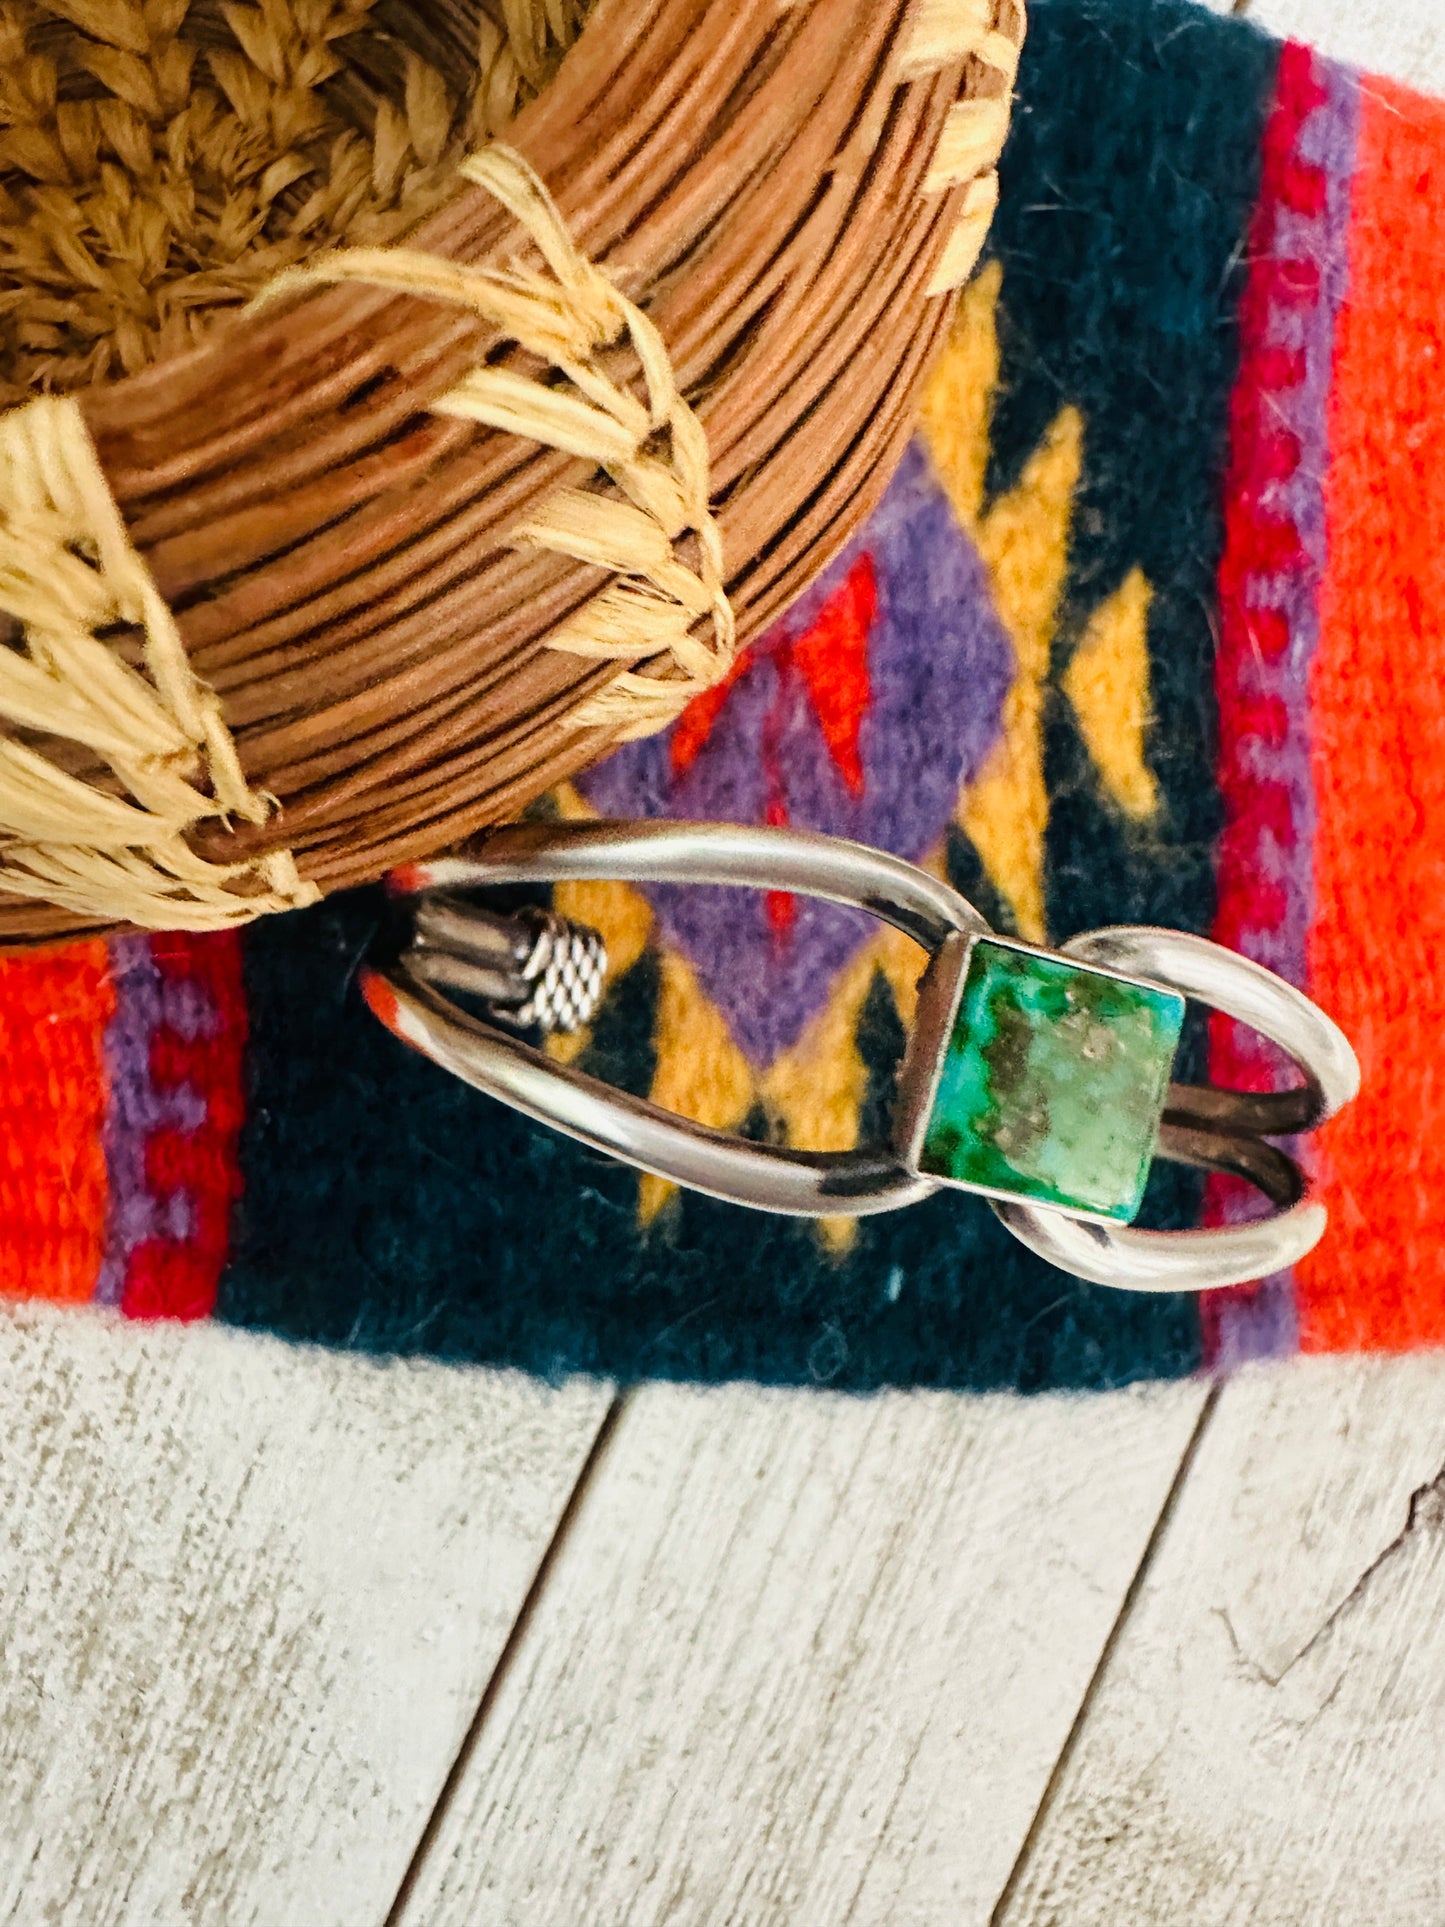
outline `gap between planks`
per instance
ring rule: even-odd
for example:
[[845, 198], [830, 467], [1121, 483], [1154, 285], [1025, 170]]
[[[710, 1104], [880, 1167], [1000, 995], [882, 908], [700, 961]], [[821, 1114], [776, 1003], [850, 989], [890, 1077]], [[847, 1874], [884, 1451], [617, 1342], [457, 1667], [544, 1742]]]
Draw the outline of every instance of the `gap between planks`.
[[[1022, 1845], [990, 1915], [989, 1927], [1003, 1927], [1014, 1895], [1031, 1862], [1116, 1651], [1135, 1608], [1196, 1459], [1202, 1440], [1217, 1408], [1222, 1387], [1218, 1381], [1211, 1386], [1142, 1555], [1098, 1659]], [[1235, 11], [1243, 12], [1251, 0], [1234, 0]]]
[[611, 1387], [577, 1381], [552, 1389], [514, 1373], [460, 1371], [433, 1363], [385, 1363], [284, 1345], [213, 1326], [143, 1325], [37, 1305], [0, 1315], [0, 1652], [0, 1921], [61, 1927], [147, 1927], [184, 1921], [263, 1927], [282, 1919], [329, 1927], [382, 1918], [513, 1627], [612, 1398]]
[[826, 1394], [649, 1385], [634, 1392], [597, 1455], [470, 1733], [392, 1923], [405, 1927], [553, 1927], [560, 1918], [599, 1927], [722, 1927], [722, 1923], [985, 1922], [1018, 1854], [1198, 1431], [1210, 1388], [1198, 1380], [1096, 1397], [888, 1393], [865, 1399]]
[[1007, 1927], [1175, 1927], [1350, 1927], [1359, 1921], [1431, 1927], [1445, 1918], [1445, 1787], [1438, 1740], [1445, 1717], [1445, 1353], [1302, 1360], [1288, 1370], [1249, 1368], [1228, 1382], [1051, 1796], [1001, 1916]]
[[524, 1640], [538, 1604], [615, 1433], [629, 1393], [625, 1389], [614, 1394], [572, 1488], [509, 1633], [478, 1700], [477, 1706], [388, 1910], [382, 1927], [400, 1927], [421, 1874], [435, 1849], [437, 1837], [476, 1750], [486, 1718]]

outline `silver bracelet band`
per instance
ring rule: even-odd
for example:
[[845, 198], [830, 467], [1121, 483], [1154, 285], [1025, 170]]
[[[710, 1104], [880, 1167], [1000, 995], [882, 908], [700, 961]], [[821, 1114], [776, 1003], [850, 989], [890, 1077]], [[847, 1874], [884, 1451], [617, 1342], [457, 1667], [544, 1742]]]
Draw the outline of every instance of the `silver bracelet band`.
[[[846, 841], [779, 828], [661, 822], [527, 825], [498, 832], [469, 851], [393, 873], [393, 894], [421, 900], [408, 943], [370, 964], [362, 981], [371, 1008], [399, 1036], [472, 1085], [584, 1143], [685, 1186], [751, 1208], [804, 1216], [865, 1215], [910, 1205], [946, 1185], [985, 1193], [1004, 1224], [1042, 1257], [1083, 1279], [1138, 1290], [1202, 1290], [1259, 1278], [1297, 1261], [1320, 1239], [1326, 1218], [1291, 1158], [1266, 1139], [1307, 1130], [1339, 1109], [1359, 1087], [1355, 1056], [1339, 1029], [1299, 991], [1258, 966], [1198, 936], [1138, 926], [1077, 936], [1053, 952], [995, 937], [975, 908], [947, 885], [900, 859]], [[794, 892], [862, 908], [910, 935], [927, 954], [916, 1025], [900, 1075], [893, 1142], [839, 1154], [765, 1146], [699, 1125], [561, 1064], [497, 1023], [559, 1012], [564, 1026], [585, 1019], [600, 992], [604, 962], [594, 935], [535, 917], [510, 951], [496, 915], [468, 901], [472, 892], [571, 879], [720, 884]], [[1084, 1158], [1093, 1132], [1106, 1162], [1126, 1158], [1141, 1129], [1144, 1169], [1153, 1154], [1241, 1174], [1283, 1208], [1248, 1226], [1159, 1233], [1116, 1221], [1129, 1207], [1058, 1171]], [[1288, 1092], [1258, 1096], [1167, 1083], [1183, 998], [1194, 998], [1269, 1037], [1299, 1068], [1304, 1082]], [[990, 1077], [1004, 1092], [986, 1091], [992, 1141], [980, 1145], [969, 1134]], [[485, 1019], [459, 1009], [446, 990], [474, 991], [488, 1008]], [[551, 967], [547, 996], [527, 989]], [[1164, 1066], [1156, 1102], [1142, 1089]], [[513, 972], [509, 991], [496, 990], [503, 964]], [[1140, 1090], [1121, 1082], [1138, 1063]]]

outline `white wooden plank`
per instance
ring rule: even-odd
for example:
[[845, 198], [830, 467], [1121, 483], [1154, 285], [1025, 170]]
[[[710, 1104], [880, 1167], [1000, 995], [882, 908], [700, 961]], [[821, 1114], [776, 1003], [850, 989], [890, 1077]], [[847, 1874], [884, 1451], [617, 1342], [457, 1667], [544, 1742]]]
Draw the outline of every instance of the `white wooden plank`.
[[365, 1363], [208, 1328], [123, 1328], [93, 1316], [30, 1309], [0, 1316], [0, 1921], [179, 1927], [185, 1922], [356, 1927], [382, 1921], [608, 1404], [606, 1389], [578, 1384], [554, 1393], [513, 1375]]
[[1445, 1918], [1445, 1772], [1445, 1355], [1307, 1362], [1292, 1370], [1251, 1372], [1226, 1388], [1109, 1662], [1003, 1919], [1007, 1926], [1247, 1927], [1429, 1926]]
[[1401, 80], [1429, 93], [1445, 94], [1445, 11], [1436, 0], [1251, 0], [1246, 17], [1275, 36], [1306, 41], [1332, 57], [1369, 71]]
[[1206, 1392], [1191, 1383], [1104, 1398], [970, 1398], [898, 1393], [862, 1401], [818, 1394], [652, 1387], [633, 1395], [594, 1476], [404, 1912], [404, 1927], [605, 1927], [673, 1923], [818, 1924], [984, 1922], [1013, 1861], [1199, 1416]]

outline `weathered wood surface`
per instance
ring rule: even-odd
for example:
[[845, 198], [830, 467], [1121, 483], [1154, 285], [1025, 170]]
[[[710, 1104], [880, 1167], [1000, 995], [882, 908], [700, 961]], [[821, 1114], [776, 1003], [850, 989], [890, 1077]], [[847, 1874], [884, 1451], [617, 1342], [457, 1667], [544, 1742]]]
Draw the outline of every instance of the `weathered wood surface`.
[[1094, 1399], [890, 1395], [869, 1399], [654, 1387], [631, 1395], [511, 1663], [402, 1918], [406, 1927], [645, 1927], [656, 1921], [691, 1927], [985, 1922], [1020, 1847], [1202, 1409], [1206, 1390], [1197, 1383]]
[[1000, 1924], [1004, 1927], [1436, 1927], [1445, 1917], [1445, 1358], [1438, 1355], [1399, 1360], [1316, 1361], [1244, 1375], [1224, 1390]]
[[609, 1402], [605, 1388], [579, 1385], [555, 1393], [516, 1376], [369, 1364], [204, 1328], [121, 1328], [97, 1316], [39, 1311], [0, 1314], [0, 1919], [19, 1927], [184, 1927], [361, 1927], [382, 1921]]
[[1445, 11], [1436, 0], [1251, 0], [1245, 11], [1250, 19], [1275, 36], [1305, 40], [1333, 57], [1369, 71], [1399, 79], [1430, 93], [1445, 94]]

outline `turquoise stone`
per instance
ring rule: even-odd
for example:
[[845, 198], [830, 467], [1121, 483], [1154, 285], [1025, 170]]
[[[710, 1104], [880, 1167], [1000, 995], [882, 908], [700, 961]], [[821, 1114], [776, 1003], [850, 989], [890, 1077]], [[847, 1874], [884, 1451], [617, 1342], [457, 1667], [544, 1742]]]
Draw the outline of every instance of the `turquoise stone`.
[[973, 947], [925, 1133], [919, 1169], [935, 1177], [1124, 1222], [1134, 1218], [1142, 1199], [1184, 1015], [1184, 998], [1151, 986], [1121, 980], [1072, 962], [981, 938]]

